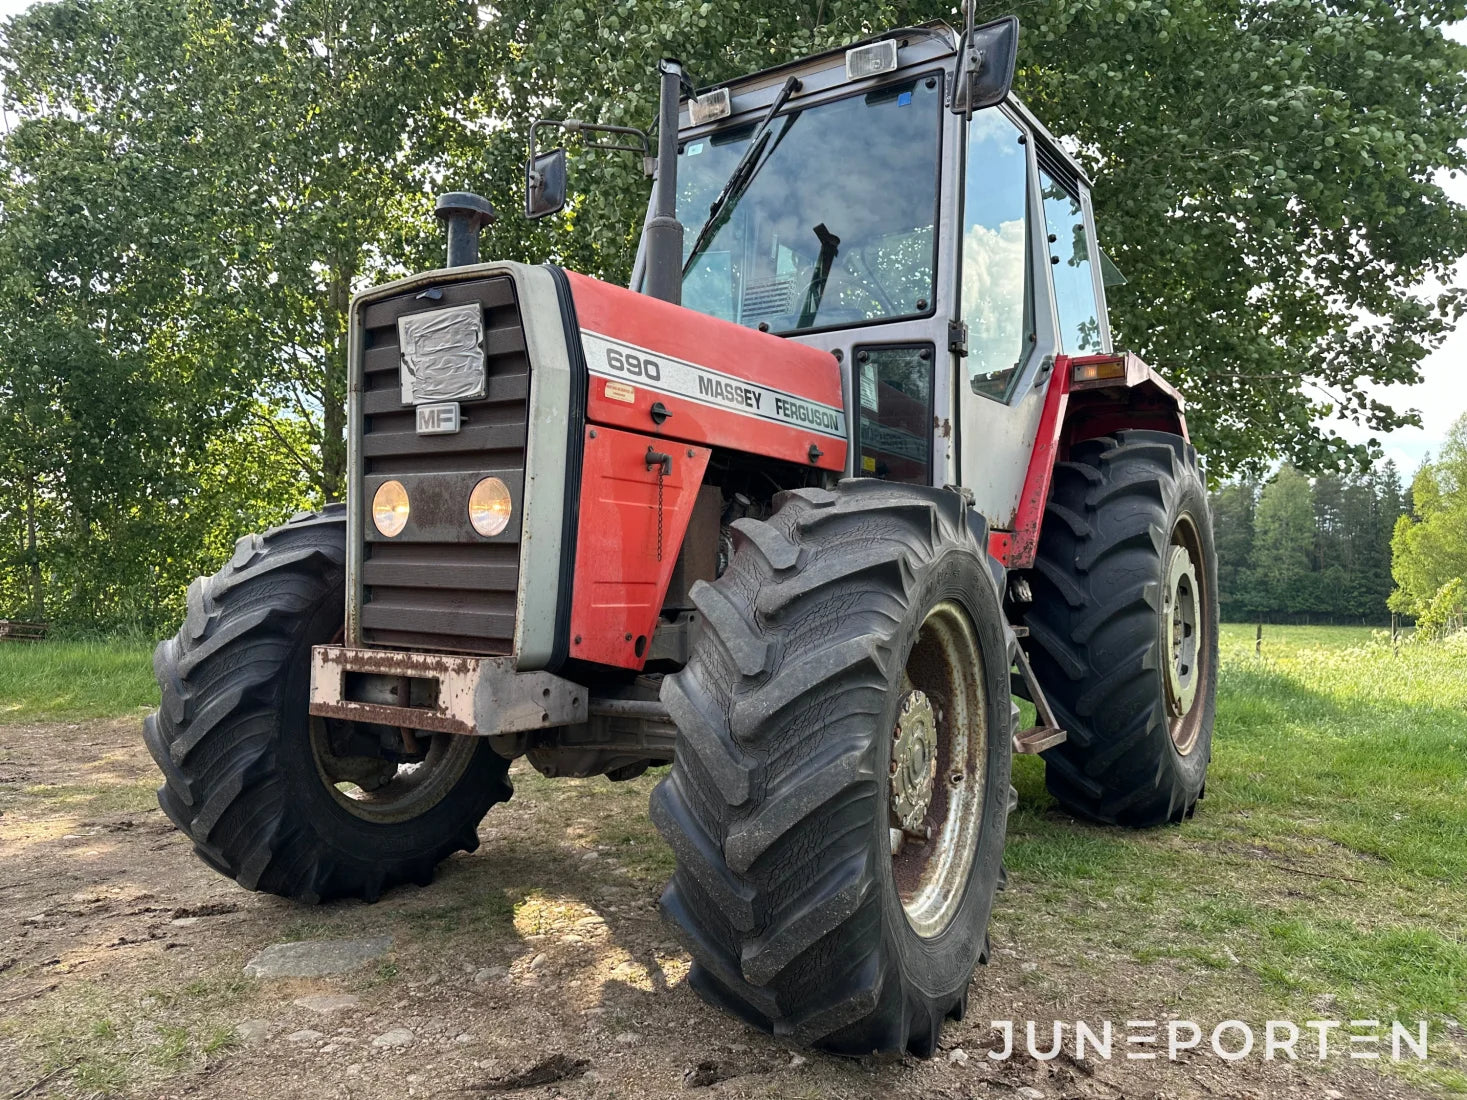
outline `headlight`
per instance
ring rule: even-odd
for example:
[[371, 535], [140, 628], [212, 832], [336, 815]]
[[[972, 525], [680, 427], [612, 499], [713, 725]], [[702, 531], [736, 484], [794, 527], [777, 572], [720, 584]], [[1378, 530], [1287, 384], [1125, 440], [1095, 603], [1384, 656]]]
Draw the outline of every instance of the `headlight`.
[[468, 508], [470, 523], [481, 536], [489, 537], [501, 533], [508, 525], [512, 512], [512, 502], [508, 488], [502, 480], [496, 477], [487, 477], [478, 482], [470, 494]]
[[373, 496], [372, 515], [374, 525], [381, 534], [388, 537], [394, 537], [401, 533], [405, 527], [409, 516], [410, 506], [407, 491], [398, 480], [389, 480], [380, 485]]

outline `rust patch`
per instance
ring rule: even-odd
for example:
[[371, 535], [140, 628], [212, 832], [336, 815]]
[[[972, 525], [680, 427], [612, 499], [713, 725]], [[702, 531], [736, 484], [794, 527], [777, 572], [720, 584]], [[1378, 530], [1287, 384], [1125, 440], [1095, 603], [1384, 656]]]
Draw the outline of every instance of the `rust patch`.
[[[482, 662], [480, 658], [422, 653], [365, 649], [340, 646], [316, 646], [312, 653], [312, 673], [309, 712], [313, 715], [434, 732], [470, 735], [475, 733], [474, 696]], [[372, 703], [346, 699], [343, 680], [347, 671], [433, 680], [438, 686], [438, 704], [431, 708]]]
[[337, 718], [350, 721], [414, 728], [421, 731], [438, 732], [472, 736], [476, 731], [472, 725], [443, 714], [441, 710], [373, 704], [350, 701], [331, 703], [312, 701], [310, 713], [317, 716]]

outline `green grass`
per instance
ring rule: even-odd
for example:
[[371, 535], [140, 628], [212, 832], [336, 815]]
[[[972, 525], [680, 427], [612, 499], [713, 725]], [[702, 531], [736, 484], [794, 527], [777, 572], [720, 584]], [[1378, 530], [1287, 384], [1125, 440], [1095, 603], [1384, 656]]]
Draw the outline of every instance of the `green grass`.
[[56, 785], [38, 784], [21, 787], [17, 796], [29, 803], [32, 808], [41, 803], [50, 811], [63, 811], [82, 816], [111, 813], [136, 813], [156, 808], [156, 781], [151, 776], [145, 780], [125, 783], [114, 782]]
[[[164, 976], [139, 999], [135, 989], [117, 983], [81, 981], [40, 1003], [26, 1019], [24, 1032], [37, 1076], [56, 1071], [65, 1073], [85, 1096], [111, 1096], [133, 1092], [143, 1082], [173, 1077], [192, 1068], [202, 1068], [214, 1056], [221, 1057], [237, 1043], [233, 1020], [243, 1010], [240, 1003], [259, 993], [235, 974], [195, 979], [178, 988]], [[19, 1017], [0, 1021], [0, 1033], [20, 1030]]]
[[158, 691], [152, 676], [150, 644], [138, 642], [68, 642], [6, 643], [0, 645], [0, 722], [74, 720], [128, 715], [157, 705]]
[[[1213, 762], [1196, 816], [1178, 829], [1119, 831], [1080, 825], [1059, 812], [1043, 788], [1043, 764], [1029, 757], [1015, 761], [1021, 808], [1012, 816], [1007, 859], [1019, 896], [1004, 899], [997, 919], [1037, 955], [1091, 953], [1139, 968], [1136, 980], [1173, 989], [1194, 1020], [1208, 1002], [1233, 1015], [1318, 1017], [1324, 1005], [1335, 1018], [1428, 1019], [1439, 1038], [1451, 1020], [1467, 1020], [1467, 644], [1391, 644], [1387, 635], [1364, 628], [1265, 626], [1262, 657], [1254, 656], [1254, 626], [1224, 626]], [[1467, 1074], [1460, 1059], [1427, 1073], [1435, 1088], [1467, 1095]]]

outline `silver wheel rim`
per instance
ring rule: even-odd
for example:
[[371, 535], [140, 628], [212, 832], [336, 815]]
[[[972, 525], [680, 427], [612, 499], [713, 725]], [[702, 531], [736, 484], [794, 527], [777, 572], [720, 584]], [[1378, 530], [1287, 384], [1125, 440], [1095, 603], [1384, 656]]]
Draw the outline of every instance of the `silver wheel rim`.
[[988, 744], [987, 699], [981, 653], [970, 617], [955, 601], [942, 601], [927, 614], [904, 670], [897, 721], [893, 730], [889, 793], [889, 827], [895, 884], [908, 923], [919, 936], [931, 939], [948, 929], [962, 902], [976, 855], [982, 825]]
[[1208, 620], [1206, 612], [1208, 597], [1202, 586], [1198, 568], [1201, 552], [1196, 529], [1189, 517], [1183, 516], [1178, 520], [1167, 550], [1163, 588], [1164, 701], [1170, 736], [1179, 753], [1186, 756], [1195, 746], [1200, 730], [1201, 709], [1195, 706], [1200, 686], [1207, 672], [1203, 665], [1210, 660], [1210, 640], [1205, 636]]
[[380, 757], [339, 757], [332, 754], [327, 722], [314, 715], [310, 721], [311, 746], [319, 777], [337, 803], [357, 817], [379, 824], [392, 824], [416, 818], [438, 804], [461, 779], [478, 746], [473, 737], [405, 731], [405, 748], [410, 738], [421, 749], [424, 740], [428, 744], [421, 761], [397, 764]]

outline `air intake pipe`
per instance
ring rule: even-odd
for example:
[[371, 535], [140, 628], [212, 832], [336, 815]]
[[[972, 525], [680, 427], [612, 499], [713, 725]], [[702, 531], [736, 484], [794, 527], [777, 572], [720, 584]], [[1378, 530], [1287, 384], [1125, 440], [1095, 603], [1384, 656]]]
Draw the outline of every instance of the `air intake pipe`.
[[465, 192], [451, 192], [438, 196], [434, 214], [446, 224], [447, 240], [447, 266], [451, 268], [479, 263], [479, 238], [482, 228], [496, 220], [493, 208], [487, 200], [476, 194]]

